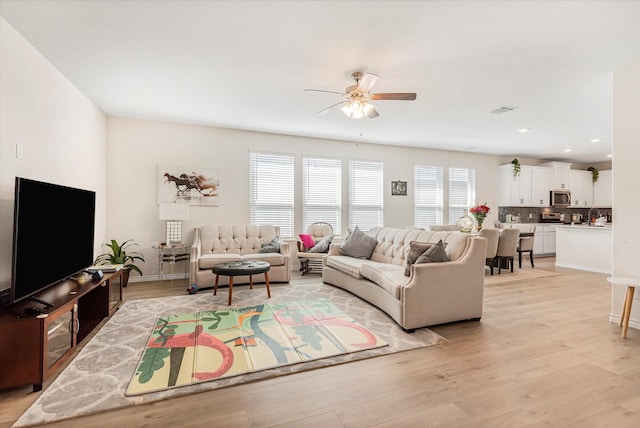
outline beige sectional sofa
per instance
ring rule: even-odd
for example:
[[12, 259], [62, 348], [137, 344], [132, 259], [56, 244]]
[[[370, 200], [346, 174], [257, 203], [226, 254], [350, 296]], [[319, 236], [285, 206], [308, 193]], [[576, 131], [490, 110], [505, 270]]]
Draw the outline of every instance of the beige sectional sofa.
[[[212, 265], [227, 262], [249, 260], [262, 260], [270, 263], [269, 282], [289, 282], [291, 278], [291, 265], [290, 244], [280, 241], [280, 247], [279, 252], [260, 253], [262, 246], [280, 235], [279, 227], [272, 226], [242, 225], [227, 226], [209, 225], [196, 228], [195, 232], [194, 241], [190, 249], [190, 284], [196, 284], [199, 288], [213, 285], [215, 277], [211, 270]], [[249, 284], [249, 276], [235, 276], [234, 284]], [[225, 276], [220, 276], [218, 285], [227, 285], [229, 278]], [[253, 276], [253, 282], [264, 282], [264, 274]]]
[[[459, 232], [445, 231], [427, 231], [412, 229], [388, 228], [375, 228], [367, 234], [378, 240], [370, 259], [359, 259], [339, 254], [340, 244], [332, 244], [323, 262], [323, 282], [345, 289], [383, 310], [404, 329], [409, 331], [422, 327], [462, 320], [478, 320], [482, 317], [485, 265], [486, 239]], [[450, 262], [415, 264], [410, 267], [410, 276], [404, 276], [407, 255], [412, 241], [436, 243], [440, 240], [444, 241]]]

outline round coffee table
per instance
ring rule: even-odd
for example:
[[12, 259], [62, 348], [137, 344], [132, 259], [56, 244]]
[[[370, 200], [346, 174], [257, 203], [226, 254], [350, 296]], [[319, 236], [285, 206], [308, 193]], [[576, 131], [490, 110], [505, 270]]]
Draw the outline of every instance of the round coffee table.
[[216, 276], [214, 286], [214, 295], [216, 295], [220, 275], [229, 276], [229, 305], [231, 305], [233, 288], [233, 276], [244, 276], [249, 275], [250, 285], [251, 290], [253, 287], [253, 275], [264, 273], [268, 298], [270, 298], [270, 290], [268, 273], [270, 269], [270, 265], [268, 262], [260, 261], [241, 261], [239, 262], [232, 262], [217, 264], [212, 267], [212, 271]]

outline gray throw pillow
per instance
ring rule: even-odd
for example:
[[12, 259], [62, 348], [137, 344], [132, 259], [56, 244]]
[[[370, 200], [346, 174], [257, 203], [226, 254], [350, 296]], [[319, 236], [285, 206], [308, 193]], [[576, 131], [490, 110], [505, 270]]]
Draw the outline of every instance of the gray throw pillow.
[[346, 239], [340, 248], [340, 254], [362, 259], [369, 259], [377, 244], [377, 240], [361, 231], [357, 225], [354, 230]]
[[259, 253], [279, 253], [280, 251], [280, 241], [278, 236], [275, 236], [270, 242], [262, 244]]
[[406, 257], [406, 262], [404, 274], [406, 276], [410, 276], [411, 265], [415, 263], [419, 256], [423, 254], [423, 253], [436, 244], [430, 243], [414, 241], [411, 241], [409, 251]]
[[441, 239], [437, 244], [427, 250], [416, 260], [415, 264], [437, 262], [445, 262], [450, 260], [446, 252], [445, 247]]
[[328, 252], [329, 248], [329, 246], [331, 243], [334, 237], [334, 235], [330, 235], [323, 238], [314, 245], [315, 246], [310, 249], [306, 251], [309, 253], [324, 253]]

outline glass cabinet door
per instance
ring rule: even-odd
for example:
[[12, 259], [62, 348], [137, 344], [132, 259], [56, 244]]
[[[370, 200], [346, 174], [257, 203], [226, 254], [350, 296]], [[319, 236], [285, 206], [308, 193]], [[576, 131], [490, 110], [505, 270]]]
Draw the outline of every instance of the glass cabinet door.
[[67, 352], [74, 347], [74, 331], [77, 327], [75, 313], [76, 309], [74, 305], [71, 309], [60, 314], [46, 324], [47, 341], [46, 368], [50, 368]]
[[118, 306], [122, 300], [122, 289], [121, 285], [122, 281], [122, 275], [117, 275], [109, 280], [109, 311], [111, 315]]

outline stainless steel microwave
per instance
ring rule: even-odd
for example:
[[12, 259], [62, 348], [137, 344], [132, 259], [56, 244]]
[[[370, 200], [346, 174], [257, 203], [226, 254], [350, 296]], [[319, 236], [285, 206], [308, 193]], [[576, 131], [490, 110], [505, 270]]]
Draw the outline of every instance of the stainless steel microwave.
[[571, 192], [568, 190], [551, 190], [550, 193], [550, 205], [553, 207], [571, 207]]

